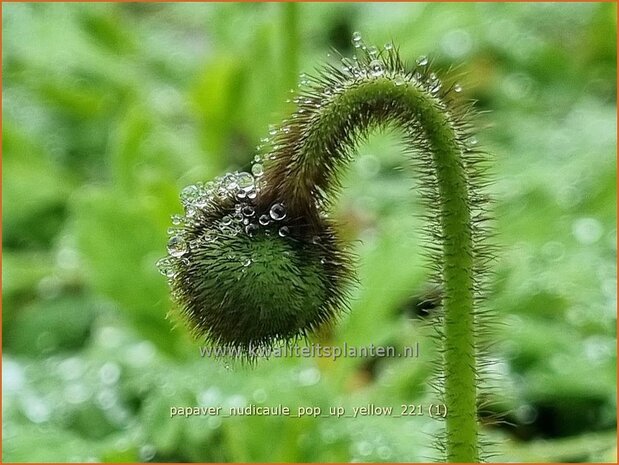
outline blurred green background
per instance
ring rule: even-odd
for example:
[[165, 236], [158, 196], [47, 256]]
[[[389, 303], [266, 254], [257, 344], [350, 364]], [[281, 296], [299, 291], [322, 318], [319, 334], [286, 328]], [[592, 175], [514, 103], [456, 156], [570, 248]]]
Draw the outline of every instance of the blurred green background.
[[335, 212], [358, 251], [360, 280], [349, 313], [332, 334], [321, 336], [331, 344], [403, 346], [420, 340], [421, 359], [275, 359], [251, 369], [199, 357], [198, 343], [164, 317], [171, 306], [165, 280], [154, 264], [164, 254], [170, 215], [182, 211], [177, 195], [183, 186], [233, 170], [247, 170], [261, 137], [291, 109], [286, 101], [300, 74], [328, 60], [331, 47], [349, 55], [352, 31], [361, 31], [368, 43], [395, 42], [409, 63], [422, 54], [432, 56], [439, 70], [455, 66], [462, 74], [463, 98], [479, 101], [480, 144], [493, 154], [497, 259], [488, 303], [501, 325], [491, 363], [498, 411], [507, 412], [507, 424], [483, 427], [500, 461], [616, 461], [616, 7], [612, 4], [149, 4], [3, 4], [3, 183], [3, 461], [423, 461], [432, 456], [431, 439], [442, 426], [430, 417], [331, 419], [264, 417], [169, 419], [171, 406], [315, 405], [322, 407], [424, 403], [433, 397], [426, 384], [433, 352], [418, 304], [427, 280], [419, 247], [414, 182], [393, 134], [374, 135], [360, 149]]

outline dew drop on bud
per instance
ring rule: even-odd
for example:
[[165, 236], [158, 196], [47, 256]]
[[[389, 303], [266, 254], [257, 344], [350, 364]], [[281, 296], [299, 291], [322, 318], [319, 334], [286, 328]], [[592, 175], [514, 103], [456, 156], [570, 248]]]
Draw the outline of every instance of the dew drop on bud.
[[279, 230], [279, 236], [281, 237], [285, 237], [289, 235], [289, 228], [286, 226], [282, 226]]
[[393, 44], [389, 42], [384, 45], [384, 49], [388, 51], [392, 50], [393, 48]]
[[253, 164], [251, 169], [254, 176], [258, 177], [262, 176], [263, 172], [264, 172], [263, 167], [263, 165], [259, 163], [254, 163], [256, 164]]
[[203, 208], [207, 206], [209, 202], [210, 198], [208, 195], [202, 194], [204, 195], [200, 195], [196, 198], [195, 205], [199, 208]]
[[167, 249], [169, 254], [174, 257], [180, 257], [187, 252], [187, 246], [186, 241], [182, 237], [178, 236], [174, 236], [170, 238], [170, 239], [167, 245]]
[[160, 273], [165, 276], [171, 278], [175, 275], [174, 266], [172, 260], [166, 257], [161, 259], [157, 261], [156, 265]]
[[237, 182], [240, 189], [247, 191], [252, 189], [254, 185], [254, 180], [253, 176], [248, 173], [242, 172], [244, 173], [239, 173], [237, 177]]
[[456, 83], [453, 88], [456, 93], [460, 93], [462, 90], [462, 86], [458, 83]]
[[420, 66], [424, 66], [428, 64], [428, 60], [427, 56], [423, 56], [418, 57], [416, 61], [416, 63]]
[[269, 224], [271, 219], [268, 215], [264, 214], [259, 217], [259, 223], [264, 226], [268, 225]]
[[187, 218], [191, 218], [195, 216], [197, 212], [196, 206], [190, 205], [185, 207], [185, 214]]
[[271, 207], [269, 212], [270, 216], [273, 220], [279, 221], [283, 220], [286, 216], [286, 212], [285, 208], [282, 204], [278, 203], [274, 203]]
[[236, 176], [235, 176], [231, 174], [227, 174], [223, 179], [225, 188], [229, 191], [235, 191], [239, 188], [238, 184]]
[[198, 187], [195, 185], [191, 185], [187, 186], [182, 190], [180, 195], [182, 203], [186, 205], [193, 203], [193, 202], [196, 198], [199, 192]]
[[256, 233], [258, 229], [259, 229], [257, 225], [253, 223], [251, 223], [245, 226], [245, 231], [247, 235], [252, 236]]
[[362, 37], [360, 32], [354, 32], [352, 36], [352, 42], [355, 48], [357, 48], [361, 47], [362, 43]]
[[404, 85], [405, 81], [404, 77], [400, 75], [396, 75], [394, 78], [394, 82], [396, 86], [399, 86]]
[[381, 61], [379, 60], [372, 60], [369, 65], [370, 67], [370, 72], [372, 76], [377, 77], [382, 75], [383, 73], [383, 65]]
[[241, 211], [244, 216], [249, 217], [253, 216], [255, 212], [253, 207], [249, 205], [247, 205], [243, 207]]

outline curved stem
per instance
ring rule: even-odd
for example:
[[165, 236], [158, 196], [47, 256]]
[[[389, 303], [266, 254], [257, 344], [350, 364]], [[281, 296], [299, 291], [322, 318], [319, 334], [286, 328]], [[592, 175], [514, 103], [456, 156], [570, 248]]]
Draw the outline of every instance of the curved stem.
[[260, 202], [265, 205], [284, 199], [291, 214], [306, 218], [318, 213], [316, 206], [329, 201], [338, 186], [337, 174], [346, 164], [357, 142], [373, 128], [391, 124], [403, 129], [407, 149], [418, 157], [425, 183], [425, 199], [438, 212], [434, 234], [440, 241], [440, 270], [444, 293], [444, 364], [447, 441], [447, 460], [454, 462], [474, 462], [478, 461], [476, 401], [476, 347], [474, 333], [474, 249], [469, 176], [463, 156], [467, 133], [433, 90], [437, 83], [426, 84], [432, 77], [423, 70], [405, 71], [393, 53], [379, 62], [368, 60], [358, 73], [347, 74], [335, 69], [337, 85], [333, 85], [328, 77], [315, 81], [310, 91], [299, 96], [300, 107], [273, 142], [274, 150], [265, 172], [265, 191]]

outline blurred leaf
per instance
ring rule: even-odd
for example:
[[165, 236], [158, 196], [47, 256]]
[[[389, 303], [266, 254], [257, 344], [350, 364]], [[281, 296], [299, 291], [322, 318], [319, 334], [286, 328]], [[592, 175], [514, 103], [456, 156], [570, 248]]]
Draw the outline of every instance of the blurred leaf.
[[36, 357], [42, 354], [48, 355], [53, 352], [79, 349], [83, 346], [90, 333], [90, 327], [96, 314], [96, 303], [90, 298], [82, 296], [67, 296], [54, 299], [37, 301], [21, 310], [12, 320], [9, 331], [4, 334], [5, 347], [13, 353]]
[[113, 193], [97, 188], [90, 188], [83, 191], [73, 206], [76, 231], [79, 246], [89, 267], [89, 274], [95, 289], [119, 303], [126, 312], [126, 316], [134, 322], [136, 328], [165, 352], [173, 352], [175, 348], [175, 336], [171, 331], [166, 315], [169, 305], [168, 289], [164, 277], [160, 275], [156, 267], [156, 262], [162, 253], [166, 239], [165, 231], [153, 219], [152, 214], [147, 205], [136, 203], [128, 203], [123, 193]]

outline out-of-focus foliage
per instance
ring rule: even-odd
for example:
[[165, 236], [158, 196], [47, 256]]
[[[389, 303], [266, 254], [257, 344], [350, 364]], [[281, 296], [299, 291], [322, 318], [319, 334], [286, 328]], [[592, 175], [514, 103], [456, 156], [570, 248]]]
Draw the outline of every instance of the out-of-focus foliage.
[[345, 224], [343, 234], [358, 242], [361, 284], [355, 293], [351, 311], [333, 333], [320, 336], [323, 343], [356, 345], [421, 343], [420, 359], [273, 359], [252, 369], [203, 358], [182, 325], [172, 330], [167, 286], [154, 264], [163, 255], [170, 215], [181, 210], [177, 192], [191, 182], [207, 180], [230, 169], [247, 169], [260, 138], [286, 113], [290, 74], [314, 69], [332, 47], [349, 54], [351, 32], [360, 30], [367, 42], [399, 44], [404, 59], [430, 54], [440, 70], [455, 65], [462, 74], [463, 98], [476, 99], [480, 110], [492, 110], [480, 118], [480, 143], [494, 155], [497, 243], [499, 252], [488, 302], [501, 324], [492, 366], [497, 378], [496, 399], [511, 425], [486, 427], [500, 460], [569, 461], [614, 461], [616, 416], [616, 157], [616, 13], [614, 4], [299, 4], [76, 4], [3, 4], [3, 460], [8, 461], [419, 461], [432, 454], [429, 439], [441, 425], [428, 417], [288, 418], [276, 417], [169, 419], [170, 406], [240, 405], [341, 406], [420, 404], [431, 398], [427, 385], [433, 343], [417, 320], [413, 297], [427, 285], [418, 243], [419, 220], [415, 217], [414, 173], [410, 173], [393, 135], [375, 135], [361, 148], [335, 213]]

